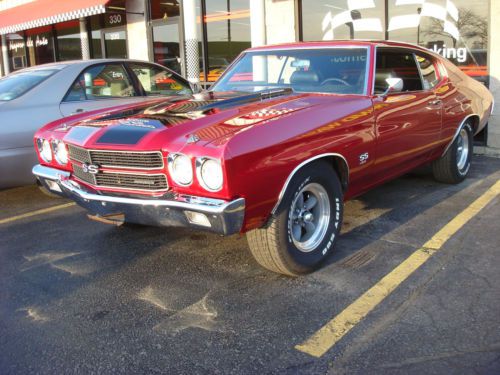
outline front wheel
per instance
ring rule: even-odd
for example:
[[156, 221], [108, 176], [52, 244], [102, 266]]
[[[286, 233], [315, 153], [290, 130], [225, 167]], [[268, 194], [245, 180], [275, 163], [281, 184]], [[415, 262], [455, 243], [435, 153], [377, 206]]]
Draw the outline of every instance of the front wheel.
[[341, 228], [343, 213], [343, 199], [341, 185], [335, 170], [327, 162], [319, 161], [306, 166], [294, 176], [275, 215], [271, 218], [267, 227], [254, 230], [247, 234], [248, 243], [252, 254], [259, 264], [271, 271], [291, 276], [312, 272], [330, 255]]
[[473, 150], [473, 132], [470, 124], [466, 122], [460, 130], [459, 133], [443, 157], [433, 162], [432, 166], [434, 178], [440, 182], [452, 184], [456, 184], [464, 180], [469, 172]]

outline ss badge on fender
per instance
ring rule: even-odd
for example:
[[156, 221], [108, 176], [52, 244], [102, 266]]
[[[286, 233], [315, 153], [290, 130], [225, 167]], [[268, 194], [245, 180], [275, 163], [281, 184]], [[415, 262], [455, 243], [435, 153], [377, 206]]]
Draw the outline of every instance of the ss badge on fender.
[[369, 157], [369, 154], [368, 153], [364, 153], [359, 156], [360, 165], [365, 164]]

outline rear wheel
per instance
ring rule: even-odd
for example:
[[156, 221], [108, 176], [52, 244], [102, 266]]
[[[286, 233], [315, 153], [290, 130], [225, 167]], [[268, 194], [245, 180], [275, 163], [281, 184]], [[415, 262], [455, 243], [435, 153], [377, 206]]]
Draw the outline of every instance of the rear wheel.
[[432, 167], [434, 176], [436, 180], [444, 183], [455, 184], [465, 180], [470, 168], [473, 149], [473, 132], [470, 124], [466, 122], [460, 130], [458, 135], [443, 157], [433, 162]]
[[331, 253], [341, 227], [343, 212], [343, 201], [341, 185], [337, 175], [333, 168], [327, 162], [319, 161], [306, 166], [294, 176], [275, 215], [270, 220], [269, 224], [266, 228], [256, 229], [246, 234], [251, 252], [259, 264], [271, 271], [291, 276], [308, 273], [318, 268], [321, 264]]

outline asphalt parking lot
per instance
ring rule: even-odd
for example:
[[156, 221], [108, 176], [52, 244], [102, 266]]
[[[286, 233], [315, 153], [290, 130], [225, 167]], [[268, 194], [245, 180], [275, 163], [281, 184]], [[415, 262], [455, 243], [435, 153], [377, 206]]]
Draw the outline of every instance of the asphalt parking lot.
[[274, 275], [260, 268], [250, 256], [244, 236], [224, 237], [182, 229], [130, 226], [114, 227], [87, 220], [84, 209], [44, 196], [33, 186], [0, 191], [0, 374], [116, 373], [219, 374], [283, 373], [288, 374], [398, 373], [421, 374], [500, 374], [500, 200], [499, 195], [500, 159], [475, 156], [470, 178], [456, 186], [441, 185], [425, 175], [406, 175], [346, 204], [343, 233], [338, 242], [335, 254], [319, 272], [295, 279]]

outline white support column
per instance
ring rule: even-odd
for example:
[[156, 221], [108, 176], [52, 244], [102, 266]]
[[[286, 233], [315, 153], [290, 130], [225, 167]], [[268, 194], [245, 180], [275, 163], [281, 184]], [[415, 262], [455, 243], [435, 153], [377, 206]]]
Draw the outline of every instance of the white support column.
[[296, 0], [282, 0], [278, 1], [274, 0], [265, 0], [265, 16], [266, 32], [267, 36], [266, 40], [267, 44], [272, 44], [292, 42], [298, 41], [298, 31]]
[[[266, 21], [265, 0], [252, 0], [250, 3], [250, 14], [251, 36], [251, 43], [252, 47], [256, 47], [266, 45]], [[253, 56], [253, 72], [255, 81], [266, 81], [268, 72], [267, 69], [267, 59], [263, 56]]]
[[196, 27], [197, 27], [196, 12], [196, 0], [183, 0], [183, 18], [184, 30], [185, 48], [186, 74], [188, 81], [194, 84], [199, 84], [199, 62], [200, 58], [199, 49], [199, 44]]
[[79, 19], [80, 31], [80, 39], [81, 43], [82, 59], [84, 60], [88, 60], [91, 58], [90, 53], [90, 48], [88, 34], [86, 20], [85, 18], [81, 18]]
[[252, 47], [254, 47], [266, 45], [266, 21], [265, 0], [251, 0], [250, 3], [250, 13], [251, 35], [251, 43]]
[[500, 66], [497, 61], [500, 61], [500, 24], [498, 21], [500, 18], [500, 1], [496, 0], [490, 0], [489, 24], [488, 43], [488, 64], [490, 80], [489, 88], [495, 99], [495, 109], [489, 121], [488, 130], [488, 136], [486, 153], [500, 156]]
[[146, 1], [148, 0], [126, 0], [127, 22], [127, 38], [128, 56], [130, 59], [149, 60], [149, 48], [150, 44], [147, 30]]
[[1, 35], [1, 40], [2, 56], [3, 74], [6, 75], [10, 73], [9, 61], [8, 54], [7, 42], [6, 37], [5, 35]]

